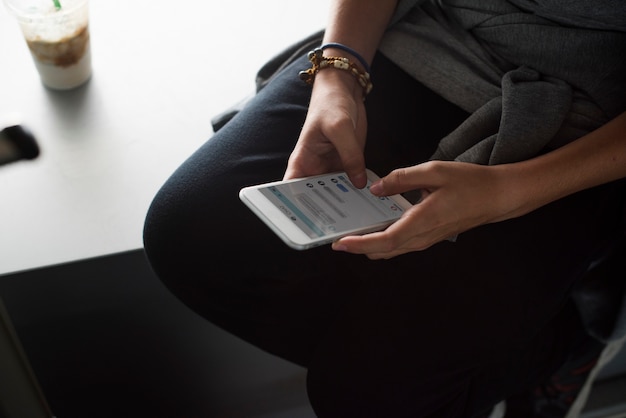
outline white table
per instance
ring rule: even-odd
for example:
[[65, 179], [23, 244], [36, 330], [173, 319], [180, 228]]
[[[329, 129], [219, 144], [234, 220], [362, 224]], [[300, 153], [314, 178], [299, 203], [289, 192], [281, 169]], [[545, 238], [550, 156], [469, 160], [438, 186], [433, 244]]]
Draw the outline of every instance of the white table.
[[330, 0], [316, 1], [314, 7], [304, 0], [232, 1], [92, 0], [90, 25], [94, 74], [90, 82], [77, 90], [62, 92], [47, 89], [41, 83], [16, 21], [0, 3], [0, 119], [16, 112], [37, 137], [42, 153], [38, 159], [0, 167], [0, 275], [141, 248], [143, 221], [150, 202], [160, 186], [181, 162], [212, 135], [210, 119], [253, 91], [255, 71], [270, 57], [295, 41], [323, 27]]

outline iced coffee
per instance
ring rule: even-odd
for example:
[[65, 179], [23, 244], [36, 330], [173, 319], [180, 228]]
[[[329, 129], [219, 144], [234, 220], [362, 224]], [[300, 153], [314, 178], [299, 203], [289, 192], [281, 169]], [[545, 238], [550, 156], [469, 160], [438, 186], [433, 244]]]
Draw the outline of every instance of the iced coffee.
[[54, 89], [69, 89], [79, 86], [88, 80], [92, 74], [88, 10], [88, 0], [30, 0], [25, 2], [21, 0], [5, 0], [6, 4], [17, 18], [43, 84]]

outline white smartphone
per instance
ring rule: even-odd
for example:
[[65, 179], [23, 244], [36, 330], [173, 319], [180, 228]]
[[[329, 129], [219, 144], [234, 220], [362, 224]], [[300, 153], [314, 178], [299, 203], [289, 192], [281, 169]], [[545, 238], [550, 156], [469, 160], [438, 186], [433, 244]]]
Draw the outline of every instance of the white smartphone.
[[240, 199], [273, 231], [288, 245], [295, 249], [302, 250], [330, 243], [343, 236], [361, 234], [382, 230], [395, 221], [413, 205], [400, 195], [385, 197], [378, 197], [369, 192], [369, 186], [380, 177], [367, 169], [368, 180], [366, 188], [359, 189], [352, 185], [344, 171], [299, 179], [272, 182], [243, 188], [239, 194]]

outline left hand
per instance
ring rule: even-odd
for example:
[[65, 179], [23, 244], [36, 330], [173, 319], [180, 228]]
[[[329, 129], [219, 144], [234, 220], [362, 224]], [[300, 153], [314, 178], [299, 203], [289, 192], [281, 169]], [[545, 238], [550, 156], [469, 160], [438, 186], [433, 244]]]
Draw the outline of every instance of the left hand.
[[333, 249], [358, 254], [365, 254], [371, 259], [387, 259], [409, 252], [423, 250], [438, 242], [457, 235], [476, 226], [509, 218], [518, 206], [515, 189], [503, 187], [502, 168], [497, 166], [486, 166], [456, 162], [431, 161], [420, 165], [395, 170], [371, 186], [372, 193], [379, 196], [387, 196], [417, 189], [422, 189], [422, 200], [407, 211], [400, 219], [385, 230], [360, 236], [350, 236], [344, 237], [333, 243]]
[[337, 171], [345, 171], [354, 185], [359, 188], [365, 187], [367, 180], [363, 151], [365, 144], [367, 124], [362, 88], [351, 74], [343, 70], [327, 69], [318, 73], [313, 88], [307, 116], [296, 145], [290, 156], [284, 178], [289, 179], [309, 176]]
[[370, 188], [375, 195], [391, 195], [417, 189], [423, 189], [423, 200], [405, 213], [403, 217], [384, 231], [361, 236], [344, 237], [333, 244], [333, 249], [359, 254], [365, 254], [371, 259], [389, 258], [406, 253], [425, 249], [442, 240], [459, 234], [479, 225], [501, 221], [521, 216], [558, 199], [586, 189], [620, 179], [626, 178], [626, 111], [605, 125], [562, 147], [525, 161], [491, 166], [484, 166], [465, 163], [434, 161], [403, 169], [395, 170]]

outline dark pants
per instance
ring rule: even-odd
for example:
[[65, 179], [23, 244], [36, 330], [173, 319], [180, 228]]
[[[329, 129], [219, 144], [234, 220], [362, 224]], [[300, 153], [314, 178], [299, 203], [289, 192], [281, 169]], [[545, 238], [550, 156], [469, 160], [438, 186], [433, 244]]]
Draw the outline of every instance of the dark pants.
[[[617, 185], [611, 184], [568, 197], [520, 218], [480, 227], [460, 235], [456, 243], [442, 242], [429, 249], [382, 261], [372, 261], [363, 256], [332, 252], [328, 246], [302, 251], [289, 249], [237, 199], [242, 186], [280, 179], [305, 117], [310, 90], [296, 75], [309, 64], [303, 57], [262, 90], [243, 111], [214, 135], [177, 170], [158, 193], [148, 213], [145, 228], [145, 249], [156, 273], [174, 294], [203, 317], [265, 350], [308, 368], [308, 394], [319, 417], [470, 417], [483, 415], [494, 403], [541, 380], [556, 369], [581, 332], [580, 322], [568, 296], [592, 257], [613, 239], [619, 214]], [[418, 84], [380, 55], [376, 57], [372, 70], [374, 89], [367, 100], [369, 128], [366, 164], [381, 176], [396, 167], [415, 164], [428, 158], [439, 139], [457, 126], [468, 114]]]

